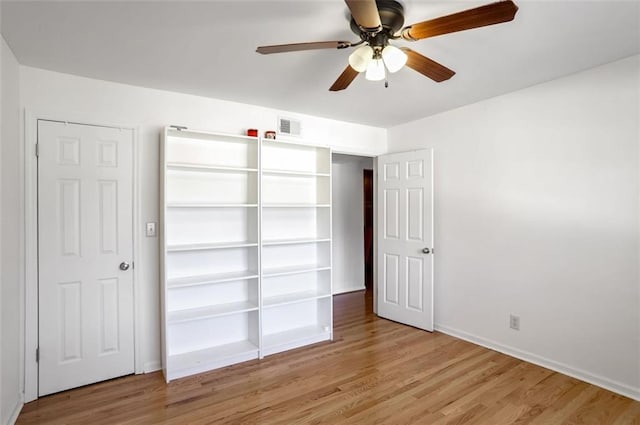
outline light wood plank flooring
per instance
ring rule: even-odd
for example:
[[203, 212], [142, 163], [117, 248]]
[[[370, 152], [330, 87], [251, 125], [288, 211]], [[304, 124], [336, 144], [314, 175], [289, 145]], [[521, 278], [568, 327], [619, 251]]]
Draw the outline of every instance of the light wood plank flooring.
[[371, 300], [362, 292], [335, 296], [335, 341], [301, 349], [179, 380], [166, 385], [160, 373], [125, 377], [45, 397], [26, 405], [18, 420], [19, 424], [365, 424], [488, 424], [580, 424], [621, 425], [640, 424], [640, 403], [563, 375], [439, 333], [432, 334], [375, 317], [371, 310]]

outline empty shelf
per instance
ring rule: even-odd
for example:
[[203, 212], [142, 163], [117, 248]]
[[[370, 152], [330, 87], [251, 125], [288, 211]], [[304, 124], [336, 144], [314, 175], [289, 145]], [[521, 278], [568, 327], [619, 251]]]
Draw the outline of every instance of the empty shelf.
[[263, 275], [264, 277], [285, 275], [302, 273], [314, 271], [328, 270], [331, 268], [328, 266], [321, 266], [317, 264], [308, 264], [306, 265], [301, 265], [282, 267], [267, 268], [263, 268]]
[[210, 172], [258, 172], [257, 168], [249, 168], [237, 167], [221, 166], [200, 164], [180, 163], [170, 163], [166, 163], [169, 170], [199, 171]]
[[238, 280], [254, 279], [258, 277], [258, 273], [250, 270], [244, 270], [246, 271], [220, 273], [205, 275], [187, 276], [185, 277], [171, 278], [167, 280], [167, 285], [169, 289], [200, 285], [226, 282]]
[[287, 170], [263, 169], [263, 174], [276, 175], [287, 175], [296, 176], [319, 177], [328, 177], [331, 175], [328, 173], [321, 173], [310, 171], [303, 171]]
[[322, 298], [330, 297], [331, 295], [324, 292], [313, 291], [312, 290], [308, 291], [304, 291], [280, 295], [276, 296], [266, 297], [263, 300], [263, 307], [272, 307], [282, 305], [289, 304]]
[[247, 301], [236, 302], [190, 309], [185, 310], [173, 311], [168, 312], [168, 320], [170, 324], [193, 320], [200, 320], [225, 315], [234, 314], [257, 310], [258, 309], [257, 305]]
[[182, 130], [172, 129], [168, 129], [166, 134], [170, 137], [189, 139], [193, 141], [202, 142], [210, 140], [224, 142], [258, 142], [258, 137], [244, 135], [217, 133], [208, 131], [184, 129]]
[[226, 204], [205, 203], [167, 203], [167, 208], [249, 208], [259, 206], [255, 203]]
[[263, 208], [328, 208], [331, 206], [328, 204], [312, 204], [314, 203], [306, 204], [294, 204], [289, 203], [285, 204], [263, 204]]
[[238, 242], [231, 242], [209, 243], [192, 244], [172, 245], [167, 245], [167, 252], [173, 252], [191, 251], [202, 250], [225, 249], [231, 248], [254, 247], [258, 245], [256, 242], [244, 241]]
[[329, 242], [332, 240], [329, 238], [320, 238], [316, 239], [312, 238], [300, 238], [298, 239], [285, 239], [277, 240], [279, 239], [267, 240], [263, 240], [263, 246], [279, 245], [296, 244], [312, 243], [323, 242]]

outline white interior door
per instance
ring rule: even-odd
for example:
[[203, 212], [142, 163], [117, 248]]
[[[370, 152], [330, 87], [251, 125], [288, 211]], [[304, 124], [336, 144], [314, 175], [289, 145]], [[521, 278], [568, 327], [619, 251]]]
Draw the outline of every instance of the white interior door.
[[433, 243], [433, 187], [432, 168], [433, 150], [429, 149], [378, 156], [377, 162], [377, 232], [378, 236], [377, 263], [377, 314], [382, 317], [433, 332], [433, 263], [432, 259]]
[[132, 218], [132, 168], [133, 134], [130, 130], [40, 120], [38, 124], [38, 234], [39, 270], [39, 395], [44, 395], [134, 372], [133, 303], [133, 282], [131, 266], [133, 249]]

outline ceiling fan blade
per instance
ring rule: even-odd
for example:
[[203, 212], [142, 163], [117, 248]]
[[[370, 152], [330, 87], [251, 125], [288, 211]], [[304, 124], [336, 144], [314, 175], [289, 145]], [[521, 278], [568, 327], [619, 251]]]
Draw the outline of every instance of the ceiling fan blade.
[[269, 54], [286, 52], [299, 51], [322, 49], [332, 49], [330, 48], [341, 49], [346, 48], [351, 46], [351, 42], [345, 41], [328, 41], [324, 42], [316, 42], [298, 43], [277, 45], [265, 46], [261, 46], [256, 49], [256, 52], [263, 54]]
[[375, 0], [344, 0], [350, 10], [351, 14], [358, 25], [365, 30], [374, 30], [380, 28], [382, 24], [377, 6]]
[[346, 89], [356, 77], [359, 73], [350, 66], [348, 65], [341, 75], [338, 78], [329, 89], [331, 91], [338, 91]]
[[511, 0], [507, 0], [486, 5], [412, 25], [405, 27], [402, 31], [402, 37], [406, 40], [412, 41], [475, 28], [506, 22], [513, 20], [518, 8]]
[[455, 73], [454, 71], [428, 58], [417, 52], [405, 47], [401, 48], [408, 56], [406, 64], [409, 67], [435, 81], [440, 82], [450, 79]]

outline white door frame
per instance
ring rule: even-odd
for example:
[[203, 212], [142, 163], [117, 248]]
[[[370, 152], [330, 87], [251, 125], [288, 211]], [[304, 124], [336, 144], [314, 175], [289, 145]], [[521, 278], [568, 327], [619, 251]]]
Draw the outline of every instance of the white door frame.
[[142, 336], [140, 298], [140, 284], [143, 280], [140, 266], [136, 266], [140, 257], [140, 239], [139, 234], [141, 220], [139, 202], [140, 197], [139, 136], [139, 127], [132, 125], [122, 125], [115, 123], [97, 123], [79, 114], [66, 114], [53, 112], [45, 113], [35, 113], [25, 108], [24, 115], [24, 180], [25, 184], [24, 205], [25, 210], [24, 221], [25, 230], [24, 237], [25, 280], [24, 303], [25, 308], [24, 321], [24, 402], [35, 401], [38, 397], [38, 365], [35, 354], [38, 346], [38, 245], [37, 219], [38, 215], [37, 204], [37, 159], [35, 153], [35, 147], [38, 140], [38, 120], [46, 120], [77, 124], [118, 128], [132, 130], [133, 138], [133, 192], [133, 236], [134, 338], [134, 369], [136, 374], [143, 373], [144, 369], [140, 347]]

